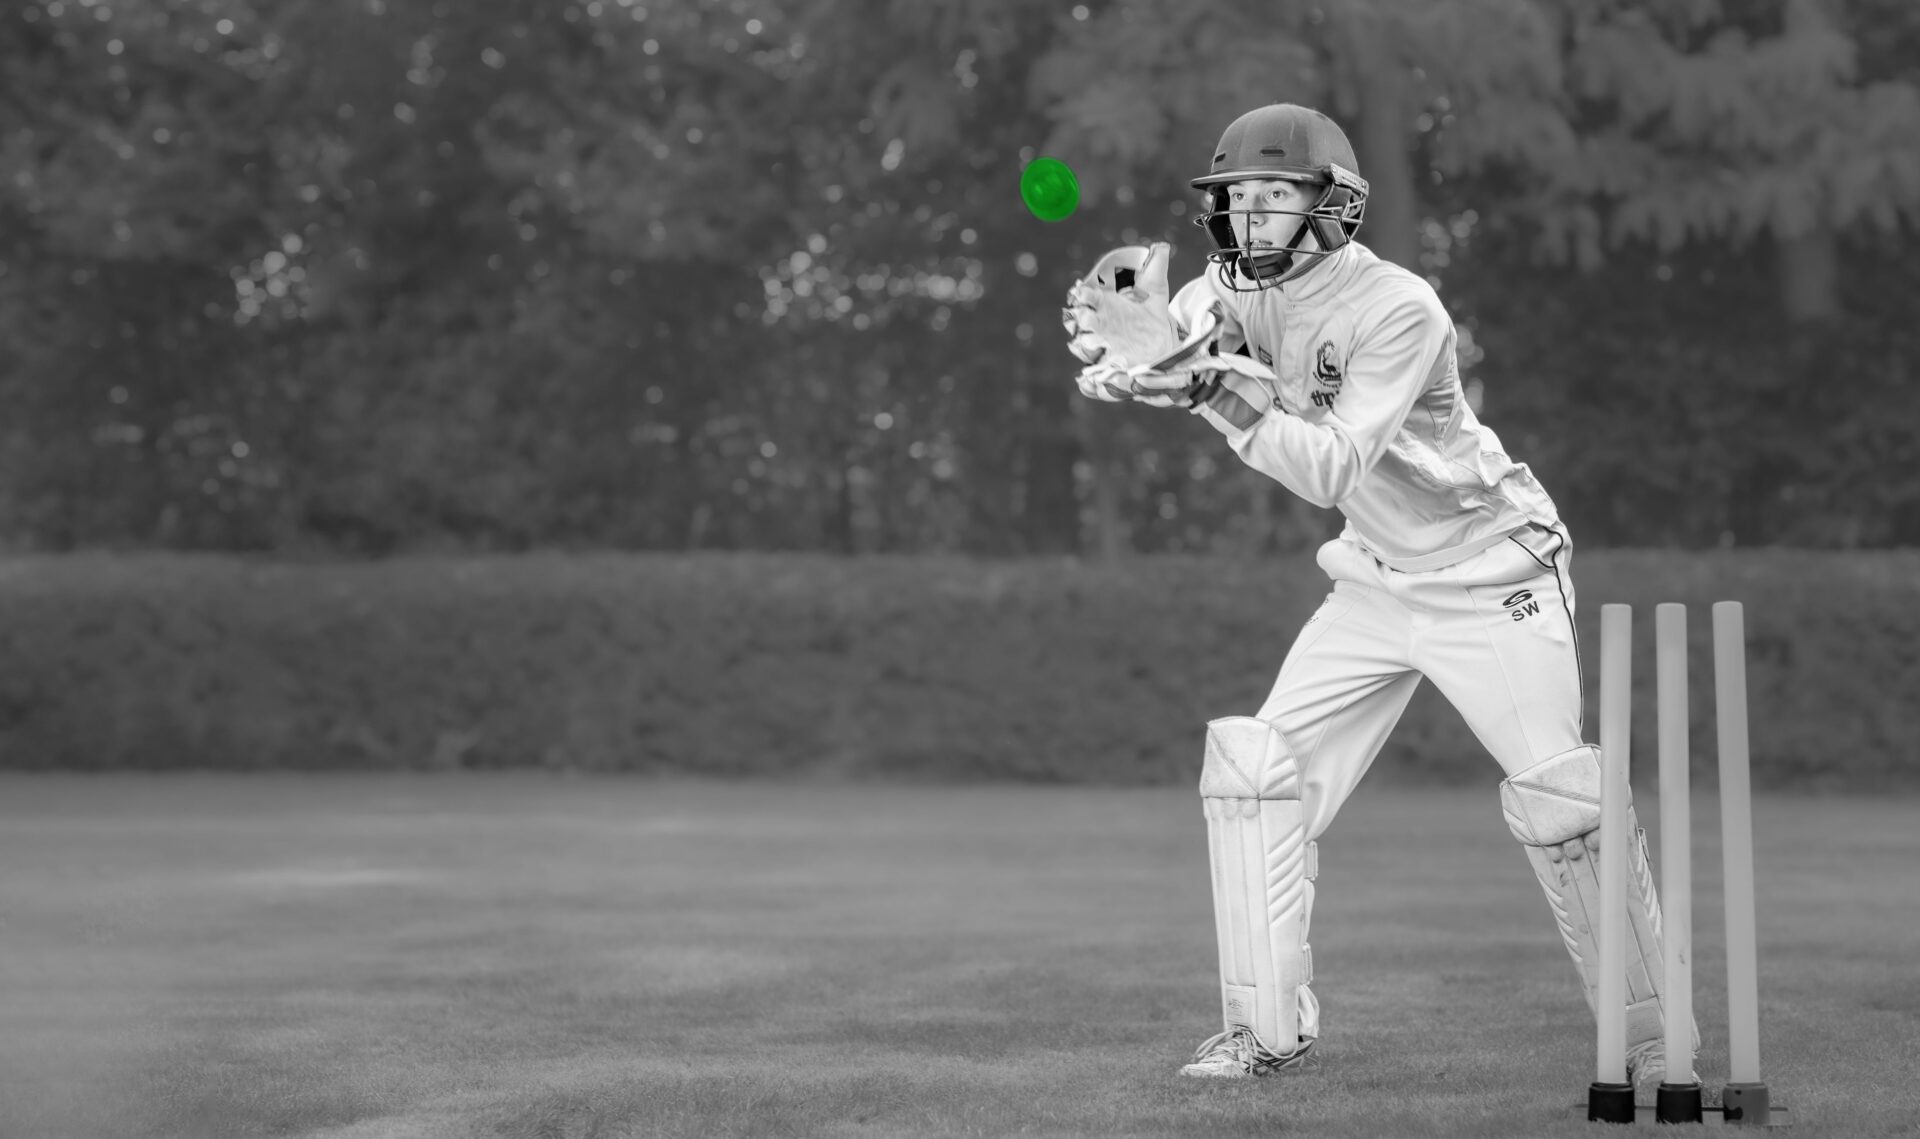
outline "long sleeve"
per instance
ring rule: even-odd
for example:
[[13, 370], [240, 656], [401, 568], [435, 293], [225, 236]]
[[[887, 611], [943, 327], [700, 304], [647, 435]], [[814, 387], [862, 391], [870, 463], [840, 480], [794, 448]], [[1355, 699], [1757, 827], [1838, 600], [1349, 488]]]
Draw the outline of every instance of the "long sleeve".
[[1403, 293], [1372, 321], [1361, 320], [1333, 409], [1317, 424], [1282, 409], [1255, 381], [1230, 375], [1194, 409], [1222, 433], [1246, 464], [1272, 477], [1315, 506], [1330, 507], [1351, 496], [1389, 447], [1427, 384], [1446, 372], [1452, 349], [1452, 327], [1435, 300]]

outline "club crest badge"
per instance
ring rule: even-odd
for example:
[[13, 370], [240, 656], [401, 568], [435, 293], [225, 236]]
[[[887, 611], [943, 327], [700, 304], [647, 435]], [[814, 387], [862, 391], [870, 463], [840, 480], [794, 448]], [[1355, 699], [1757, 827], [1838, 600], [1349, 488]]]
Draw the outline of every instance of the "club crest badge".
[[1317, 349], [1312, 373], [1320, 388], [1309, 393], [1314, 406], [1331, 409], [1334, 405], [1344, 380], [1337, 354], [1337, 349], [1332, 341], [1325, 341]]
[[1344, 379], [1336, 353], [1336, 348], [1332, 341], [1325, 341], [1317, 349], [1313, 374], [1321, 385], [1337, 391], [1343, 383]]

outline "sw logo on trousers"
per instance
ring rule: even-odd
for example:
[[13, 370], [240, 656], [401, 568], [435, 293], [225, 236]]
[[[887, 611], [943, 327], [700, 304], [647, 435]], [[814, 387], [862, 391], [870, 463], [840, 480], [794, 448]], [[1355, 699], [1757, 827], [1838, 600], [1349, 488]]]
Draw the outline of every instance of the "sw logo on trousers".
[[1532, 600], [1533, 596], [1530, 590], [1520, 590], [1502, 601], [1501, 606], [1509, 610], [1512, 620], [1518, 621], [1539, 612], [1539, 601]]

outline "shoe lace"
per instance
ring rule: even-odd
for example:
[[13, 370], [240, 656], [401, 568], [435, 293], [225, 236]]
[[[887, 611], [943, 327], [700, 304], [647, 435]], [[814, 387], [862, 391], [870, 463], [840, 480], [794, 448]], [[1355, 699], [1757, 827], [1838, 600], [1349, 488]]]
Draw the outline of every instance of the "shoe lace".
[[1249, 1063], [1254, 1046], [1249, 1030], [1237, 1026], [1209, 1038], [1200, 1045], [1195, 1054], [1195, 1063], [1218, 1059], [1228, 1059]]
[[1201, 1063], [1216, 1059], [1227, 1059], [1256, 1068], [1270, 1068], [1279, 1064], [1287, 1058], [1278, 1056], [1262, 1046], [1251, 1030], [1243, 1026], [1235, 1026], [1204, 1041], [1195, 1052], [1195, 1063]]
[[1625, 1064], [1629, 1072], [1635, 1075], [1649, 1069], [1649, 1061], [1659, 1060], [1661, 1069], [1664, 1069], [1664, 1042], [1658, 1038], [1642, 1041], [1629, 1047], [1625, 1057]]

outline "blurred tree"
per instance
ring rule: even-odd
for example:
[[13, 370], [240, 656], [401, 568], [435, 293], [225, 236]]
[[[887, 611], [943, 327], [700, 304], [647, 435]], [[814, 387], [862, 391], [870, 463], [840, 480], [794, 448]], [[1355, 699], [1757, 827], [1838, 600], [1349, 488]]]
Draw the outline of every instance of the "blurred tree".
[[[1615, 521], [1633, 485], [1669, 462], [1689, 473], [1646, 486], [1627, 527], [1600, 531], [1616, 541], [1641, 533], [1691, 534], [1696, 541], [1858, 540], [1863, 508], [1885, 518], [1884, 496], [1809, 494], [1813, 486], [1866, 483], [1868, 472], [1915, 443], [1920, 429], [1858, 449], [1844, 461], [1811, 440], [1848, 432], [1863, 408], [1899, 403], [1900, 368], [1857, 352], [1862, 340], [1884, 342], [1891, 325], [1874, 299], [1884, 261], [1840, 271], [1846, 249], [1910, 238], [1920, 211], [1920, 94], [1886, 52], [1870, 70], [1861, 67], [1863, 42], [1914, 42], [1911, 14], [1876, 3], [1792, 0], [1724, 8], [1711, 0], [1656, 6], [1609, 0], [1556, 0], [1541, 7], [1555, 19], [1564, 89], [1547, 107], [1565, 117], [1514, 137], [1518, 145], [1490, 152], [1448, 118], [1434, 150], [1441, 169], [1504, 200], [1483, 238], [1531, 236], [1534, 257], [1606, 275], [1592, 287], [1559, 284], [1591, 298], [1581, 320], [1605, 345], [1559, 369], [1567, 377], [1593, 371], [1588, 361], [1632, 347], [1603, 383], [1625, 399], [1581, 434], [1597, 465], [1610, 462]], [[1503, 337], [1516, 356], [1540, 361], [1563, 354], [1570, 325], [1548, 320], [1533, 344]], [[1475, 278], [1484, 304], [1533, 306], [1542, 286], [1536, 273], [1513, 272], [1531, 291], [1502, 294], [1492, 273]], [[1647, 427], [1654, 417], [1681, 429], [1673, 450], [1649, 462]], [[1580, 407], [1593, 393], [1560, 385], [1544, 406]], [[1634, 280], [1669, 306], [1635, 316]], [[1677, 290], [1704, 288], [1707, 294], [1680, 319]], [[1772, 296], [1753, 292], [1754, 278], [1772, 279]], [[1841, 357], [1861, 361], [1840, 377], [1833, 372]], [[1681, 505], [1690, 497], [1712, 506], [1703, 511]]]
[[1642, 240], [1667, 253], [1701, 240], [1740, 247], [1762, 236], [1774, 242], [1782, 313], [1795, 323], [1830, 318], [1838, 313], [1837, 236], [1854, 231], [1891, 237], [1920, 218], [1920, 93], [1903, 78], [1861, 73], [1859, 33], [1876, 34], [1891, 18], [1874, 5], [1861, 5], [1853, 28], [1839, 0], [1790, 0], [1725, 9], [1710, 0], [1651, 7], [1612, 0], [1559, 0], [1569, 126], [1527, 156], [1530, 169], [1547, 180], [1542, 237], [1549, 255], [1590, 267], [1599, 263], [1605, 248]]
[[154, 3], [132, 3], [107, 20], [108, 9], [48, 2], [10, 6], [0, 17], [0, 72], [6, 118], [0, 125], [0, 286], [8, 299], [0, 325], [0, 352], [18, 364], [0, 379], [26, 420], [16, 419], [5, 443], [15, 523], [52, 546], [123, 541], [246, 546], [262, 541], [257, 509], [278, 476], [251, 458], [239, 421], [247, 414], [244, 396], [222, 381], [241, 350], [232, 330], [233, 268], [262, 253], [259, 185], [266, 177], [259, 140], [268, 130], [266, 106], [255, 97], [255, 74], [272, 66], [267, 58], [228, 43], [213, 4], [176, 14]]
[[[782, 302], [805, 281], [811, 294], [786, 304], [785, 319], [803, 324], [827, 320], [858, 340], [885, 334], [889, 348], [869, 347], [866, 392], [888, 398], [865, 404], [861, 435], [877, 432], [893, 462], [868, 462], [844, 471], [891, 500], [947, 501], [960, 509], [962, 531], [948, 540], [983, 552], [1074, 551], [1081, 545], [1073, 476], [1078, 457], [1059, 360], [1036, 338], [1037, 322], [1058, 308], [1054, 281], [1039, 282], [1040, 266], [1064, 265], [1066, 230], [1049, 230], [1023, 212], [1013, 191], [1024, 146], [1029, 154], [1039, 126], [1024, 91], [1032, 61], [1051, 39], [1056, 17], [1044, 8], [1012, 0], [958, 0], [932, 5], [899, 0], [876, 13], [844, 4], [815, 2], [798, 14], [819, 57], [793, 94], [813, 111], [794, 211], [819, 219], [803, 234], [805, 267], [779, 282]], [[854, 408], [841, 391], [841, 415]]]
[[[1174, 240], [1177, 276], [1201, 271], [1191, 180], [1227, 120], [1262, 101], [1307, 101], [1343, 118], [1376, 190], [1363, 240], [1440, 284], [1463, 329], [1463, 364], [1516, 453], [1540, 466], [1583, 534], [1603, 542], [1787, 541], [1834, 545], [1920, 541], [1919, 438], [1905, 325], [1919, 165], [1920, 18], [1904, 0], [1776, 0], [1741, 6], [1613, 0], [1358, 0], [1333, 6], [1304, 0], [891, 0], [884, 8], [829, 0], [284, 0], [32, 0], [0, 10], [0, 392], [18, 412], [0, 430], [0, 525], [11, 542], [381, 551], [426, 547], [770, 545], [855, 551], [1253, 550], [1309, 545], [1338, 523], [1231, 462], [1192, 418], [1073, 399], [1055, 316], [1066, 283], [1111, 244]], [[1068, 222], [1037, 222], [1013, 192], [1021, 164], [1046, 152], [1079, 169], [1086, 201]]]

